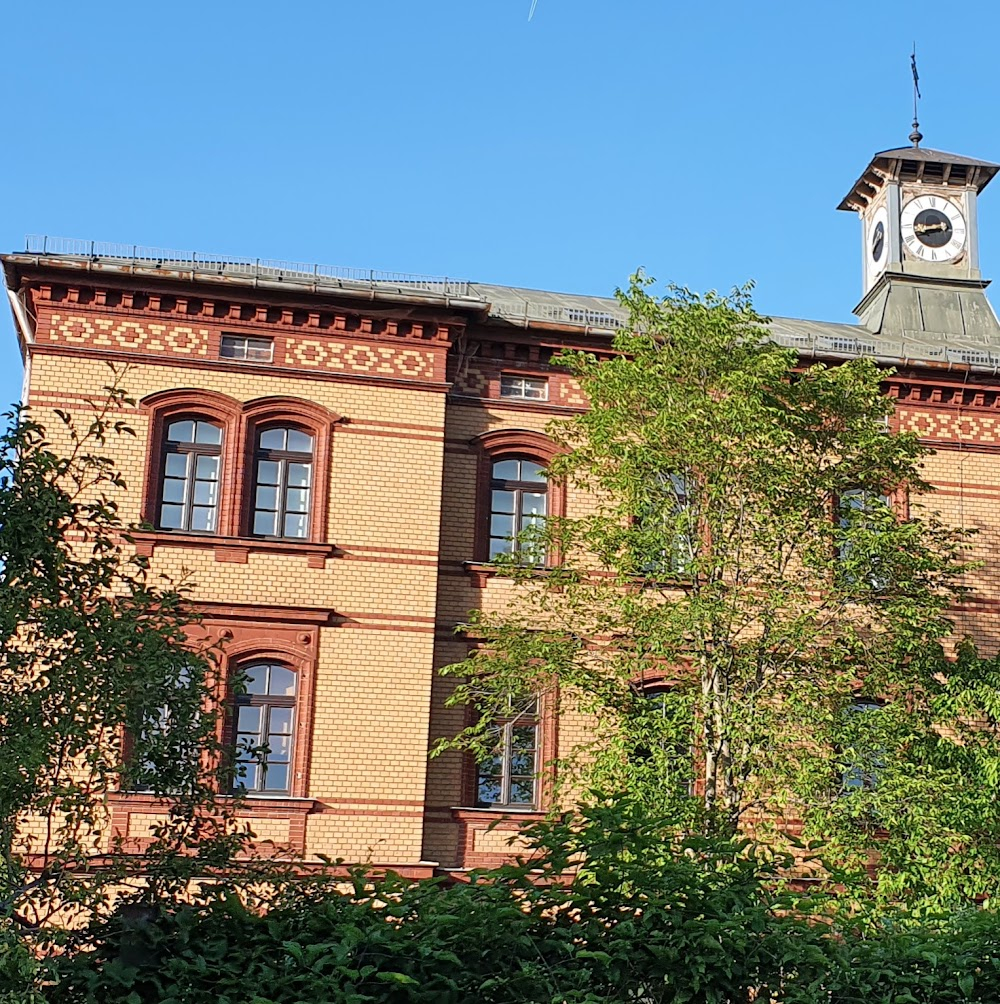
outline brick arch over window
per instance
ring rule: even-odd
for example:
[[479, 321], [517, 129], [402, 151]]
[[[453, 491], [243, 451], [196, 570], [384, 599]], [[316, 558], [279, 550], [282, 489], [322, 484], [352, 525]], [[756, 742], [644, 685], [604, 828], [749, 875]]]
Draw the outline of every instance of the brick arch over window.
[[285, 668], [295, 675], [294, 715], [292, 733], [292, 757], [288, 798], [308, 798], [312, 739], [316, 657], [313, 651], [272, 638], [255, 638], [248, 632], [247, 636], [227, 642], [224, 650], [227, 688], [224, 698], [226, 711], [223, 740], [227, 749], [236, 750], [236, 715], [237, 695], [233, 692], [232, 681], [237, 670], [253, 665], [274, 664]]
[[[561, 450], [548, 436], [532, 430], [516, 429], [503, 429], [484, 434], [473, 440], [472, 444], [477, 454], [475, 534], [473, 561], [485, 562], [490, 560], [491, 485], [494, 464], [505, 459], [523, 459], [546, 467]], [[565, 485], [554, 480], [547, 483], [547, 516], [562, 517], [565, 513]], [[556, 564], [559, 555], [551, 553], [547, 557], [548, 564]]]
[[237, 533], [238, 512], [237, 503], [241, 473], [242, 407], [239, 402], [221, 393], [193, 388], [181, 388], [154, 393], [142, 399], [139, 406], [150, 416], [149, 429], [148, 459], [143, 489], [141, 518], [154, 526], [160, 526], [160, 504], [162, 500], [167, 427], [172, 423], [185, 418], [207, 421], [220, 427], [222, 431], [218, 485], [218, 513], [214, 533], [225, 536]]
[[244, 405], [243, 443], [241, 448], [242, 492], [242, 518], [239, 531], [242, 535], [253, 536], [257, 463], [261, 433], [270, 429], [287, 428], [303, 432], [312, 438], [308, 502], [308, 527], [304, 539], [319, 542], [326, 541], [328, 526], [332, 429], [342, 417], [315, 403], [291, 397], [267, 397], [253, 400]]

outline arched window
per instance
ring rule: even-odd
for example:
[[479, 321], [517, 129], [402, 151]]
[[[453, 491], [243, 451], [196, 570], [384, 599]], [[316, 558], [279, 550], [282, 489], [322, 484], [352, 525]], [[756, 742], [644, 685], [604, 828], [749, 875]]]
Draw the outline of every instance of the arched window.
[[517, 555], [529, 561], [541, 561], [545, 556], [540, 552], [541, 544], [536, 534], [541, 528], [548, 511], [548, 486], [540, 463], [524, 457], [506, 457], [492, 462], [490, 486], [491, 496], [489, 523], [489, 560], [501, 554]]
[[477, 764], [476, 789], [476, 806], [486, 808], [509, 808], [530, 809], [538, 806], [538, 786], [540, 725], [537, 698], [522, 702], [511, 701], [507, 714], [494, 721], [491, 732], [492, 748]]
[[160, 529], [207, 533], [216, 533], [218, 523], [223, 432], [222, 425], [199, 416], [175, 418], [165, 425], [162, 450], [163, 462], [161, 474], [157, 525]]
[[253, 662], [240, 668], [246, 691], [236, 696], [234, 729], [236, 773], [234, 788], [252, 793], [290, 794], [292, 778], [293, 747], [298, 675], [287, 666], [274, 662]]
[[292, 426], [272, 426], [258, 429], [254, 454], [253, 507], [251, 529], [255, 536], [303, 539], [309, 538], [313, 484], [315, 439], [310, 433]]

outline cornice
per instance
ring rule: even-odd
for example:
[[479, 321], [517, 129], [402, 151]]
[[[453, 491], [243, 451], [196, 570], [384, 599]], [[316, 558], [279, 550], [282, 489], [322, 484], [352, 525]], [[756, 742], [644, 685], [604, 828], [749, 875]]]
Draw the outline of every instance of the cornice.
[[366, 306], [312, 303], [299, 308], [267, 298], [198, 296], [131, 289], [113, 285], [71, 285], [40, 281], [28, 285], [36, 311], [66, 309], [74, 313], [97, 314], [103, 317], [142, 318], [160, 323], [212, 324], [224, 327], [228, 330], [276, 334], [302, 333], [352, 337], [375, 341], [437, 343], [447, 346], [464, 331], [464, 319], [453, 314], [446, 318], [430, 316], [426, 310], [416, 309], [389, 310]]

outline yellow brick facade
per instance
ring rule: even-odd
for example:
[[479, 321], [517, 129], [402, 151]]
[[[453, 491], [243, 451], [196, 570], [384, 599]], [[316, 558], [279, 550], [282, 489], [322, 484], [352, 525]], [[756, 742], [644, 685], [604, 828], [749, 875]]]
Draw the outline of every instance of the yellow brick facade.
[[[499, 814], [470, 805], [470, 765], [457, 753], [428, 761], [432, 741], [463, 727], [464, 711], [444, 707], [452, 685], [435, 670], [464, 657], [467, 648], [453, 630], [473, 608], [498, 609], [513, 587], [482, 570], [483, 443], [498, 435], [541, 438], [549, 421], [583, 406], [579, 387], [547, 363], [553, 344], [605, 348], [608, 339], [555, 329], [512, 327], [447, 304], [396, 302], [371, 306], [330, 292], [289, 294], [177, 277], [68, 274], [58, 261], [19, 265], [17, 280], [33, 317], [28, 404], [60, 447], [68, 442], [53, 409], [63, 409], [84, 420], [112, 377], [107, 363], [126, 369], [121, 383], [135, 403], [124, 415], [137, 435], [114, 440], [111, 449], [128, 485], [119, 502], [125, 520], [156, 522], [157, 397], [171, 391], [195, 416], [205, 395], [214, 395], [237, 415], [276, 400], [287, 410], [299, 401], [329, 416], [322, 526], [313, 526], [309, 541], [275, 545], [254, 538], [236, 515], [230, 533], [204, 536], [151, 532], [136, 540], [157, 571], [189, 583], [211, 629], [230, 644], [233, 659], [286, 658], [300, 674], [295, 778], [287, 797], [253, 799], [247, 817], [260, 840], [291, 845], [314, 861], [317, 855], [409, 869], [412, 874], [492, 863], [508, 853], [512, 829], [487, 830]], [[986, 563], [971, 579], [973, 598], [955, 614], [959, 632], [972, 632], [988, 652], [1000, 647], [1000, 578], [991, 563], [1000, 537], [1000, 446], [994, 408], [1000, 385], [984, 378], [943, 388], [933, 374], [914, 372], [893, 378], [898, 424], [942, 448], [926, 461], [926, 478], [941, 490], [911, 505], [933, 507], [948, 522], [978, 529], [974, 555]], [[550, 380], [545, 403], [501, 401], [497, 389], [500, 372], [528, 373]], [[273, 363], [246, 364], [219, 356], [223, 334], [268, 338], [274, 346]], [[161, 817], [148, 803], [123, 798], [115, 816], [124, 836], [140, 836]], [[586, 735], [586, 723], [575, 720], [544, 725], [542, 760]], [[570, 494], [564, 512], [582, 515], [590, 500]], [[251, 467], [245, 456], [224, 461], [242, 464], [244, 480]], [[483, 348], [469, 363], [469, 342]], [[250, 504], [242, 484], [238, 510]]]

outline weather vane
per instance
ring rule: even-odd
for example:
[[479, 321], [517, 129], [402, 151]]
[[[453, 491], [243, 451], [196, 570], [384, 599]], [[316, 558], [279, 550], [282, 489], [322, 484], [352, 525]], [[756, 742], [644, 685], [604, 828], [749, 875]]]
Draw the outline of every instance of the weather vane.
[[913, 81], [913, 130], [909, 137], [914, 147], [918, 147], [923, 137], [919, 130], [918, 113], [918, 101], [921, 97], [919, 86], [919, 79], [916, 61], [915, 45], [914, 41], [911, 57], [911, 66]]

